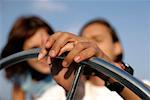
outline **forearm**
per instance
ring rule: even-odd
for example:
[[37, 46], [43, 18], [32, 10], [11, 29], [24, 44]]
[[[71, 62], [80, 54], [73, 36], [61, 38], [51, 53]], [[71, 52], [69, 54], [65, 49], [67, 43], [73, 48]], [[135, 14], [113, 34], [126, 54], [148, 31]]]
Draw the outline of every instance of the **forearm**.
[[20, 88], [21, 87], [15, 84], [13, 88], [12, 95], [12, 100], [25, 100], [25, 95], [24, 91]]
[[[119, 92], [117, 93], [119, 94], [126, 100], [140, 100], [140, 98], [133, 92], [128, 88], [125, 86], [123, 86], [123, 89]], [[133, 75], [133, 70], [130, 65], [130, 69], [128, 70], [126, 70], [127, 66], [122, 62], [123, 63], [115, 63], [115, 65], [129, 73], [129, 74]], [[112, 83], [117, 82], [117, 81], [113, 79], [109, 79], [110, 83]], [[128, 72], [128, 71], [129, 71], [130, 72]]]
[[123, 91], [120, 93], [119, 94], [126, 100], [140, 100], [140, 98], [134, 93], [129, 89], [126, 87], [124, 87]]

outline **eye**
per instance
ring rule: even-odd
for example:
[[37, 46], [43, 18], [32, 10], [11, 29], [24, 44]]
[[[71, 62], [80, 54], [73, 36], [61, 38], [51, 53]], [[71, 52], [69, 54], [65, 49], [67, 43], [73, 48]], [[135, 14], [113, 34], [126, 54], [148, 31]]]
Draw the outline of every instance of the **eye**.
[[98, 37], [93, 38], [91, 39], [94, 40], [94, 41], [100, 43], [104, 41], [100, 38]]
[[101, 39], [96, 39], [94, 40], [100, 43], [104, 41]]

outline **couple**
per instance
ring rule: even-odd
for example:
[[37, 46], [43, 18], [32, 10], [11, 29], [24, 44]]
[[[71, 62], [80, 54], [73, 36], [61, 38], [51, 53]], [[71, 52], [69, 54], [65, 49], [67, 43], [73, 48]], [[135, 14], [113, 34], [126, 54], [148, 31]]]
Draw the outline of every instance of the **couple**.
[[[8, 41], [2, 52], [2, 58], [12, 54], [20, 51], [38, 47], [42, 48], [42, 49], [37, 59], [28, 60], [27, 62], [23, 62], [15, 65], [6, 69], [6, 77], [13, 82], [13, 89], [12, 96], [13, 100], [24, 100], [26, 97], [26, 93], [31, 94], [31, 98], [38, 100], [65, 100], [65, 93], [70, 89], [71, 83], [74, 77], [74, 73], [67, 79], [63, 78], [68, 68], [72, 61], [74, 61], [78, 63], [86, 59], [89, 59], [94, 56], [99, 57], [108, 61], [123, 69], [124, 71], [125, 67], [122, 64], [123, 49], [122, 48], [119, 40], [114, 29], [106, 20], [100, 19], [94, 20], [89, 22], [82, 28], [80, 32], [80, 36], [77, 36], [71, 33], [65, 32], [58, 32], [54, 33], [51, 27], [43, 20], [37, 17], [34, 16], [30, 17], [21, 17], [16, 21], [9, 34]], [[127, 88], [119, 85], [120, 87], [111, 91], [105, 87], [105, 81], [96, 76], [91, 76], [87, 78], [86, 76], [81, 76], [79, 88], [82, 90], [86, 89], [77, 93], [84, 95], [80, 95], [83, 100], [88, 100], [95, 99], [93, 100], [105, 99], [103, 100], [110, 99], [139, 99], [134, 93]], [[51, 58], [53, 58], [60, 55], [67, 51], [69, 51], [68, 55], [67, 55], [62, 63], [63, 69], [56, 75], [52, 78], [48, 76], [51, 71], [51, 67], [49, 70], [49, 64], [51, 64]], [[114, 80], [110, 79], [110, 83], [118, 83]], [[56, 80], [59, 85], [54, 84]], [[49, 57], [45, 57], [46, 54]], [[58, 86], [61, 85], [62, 87]], [[86, 95], [83, 97], [81, 96]], [[75, 98], [78, 99], [80, 98]]]

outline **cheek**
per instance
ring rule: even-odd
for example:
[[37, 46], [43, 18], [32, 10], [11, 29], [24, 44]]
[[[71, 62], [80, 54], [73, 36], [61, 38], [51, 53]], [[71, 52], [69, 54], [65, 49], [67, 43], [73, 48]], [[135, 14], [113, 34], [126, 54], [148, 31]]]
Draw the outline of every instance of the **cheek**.
[[114, 50], [113, 45], [106, 44], [104, 43], [100, 43], [102, 44], [98, 44], [98, 45], [103, 52], [109, 57], [112, 59], [114, 58]]
[[39, 63], [37, 59], [30, 59], [32, 60], [28, 60], [28, 64], [35, 70], [41, 73], [45, 74], [49, 74], [50, 72], [50, 66], [45, 62], [41, 63], [40, 61]]
[[35, 69], [37, 69], [37, 63], [36, 59], [32, 59], [27, 61], [30, 66]]

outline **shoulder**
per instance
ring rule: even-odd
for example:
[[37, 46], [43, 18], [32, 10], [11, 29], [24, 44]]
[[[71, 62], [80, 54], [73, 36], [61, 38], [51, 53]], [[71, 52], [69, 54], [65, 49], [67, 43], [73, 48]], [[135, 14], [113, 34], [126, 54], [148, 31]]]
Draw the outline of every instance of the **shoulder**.
[[87, 81], [85, 84], [86, 91], [85, 94], [86, 92], [84, 99], [85, 100], [90, 100], [94, 98], [94, 100], [99, 100], [101, 98], [103, 100], [124, 100], [119, 96], [121, 95], [119, 95], [115, 92], [110, 91], [107, 87], [103, 86], [97, 86], [93, 84], [92, 83]]
[[62, 87], [56, 84], [56, 85], [53, 86], [48, 88], [37, 100], [66, 100], [66, 96], [65, 91]]

